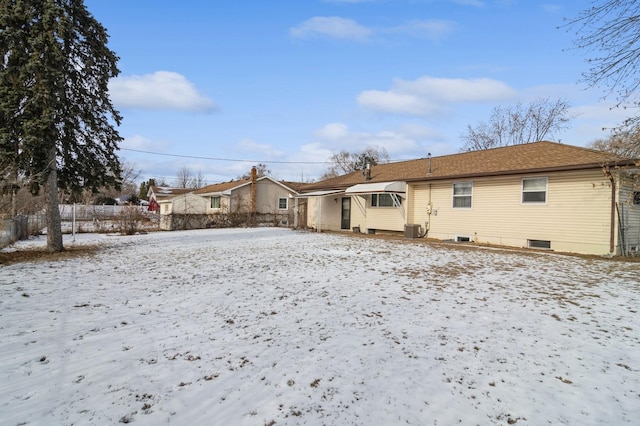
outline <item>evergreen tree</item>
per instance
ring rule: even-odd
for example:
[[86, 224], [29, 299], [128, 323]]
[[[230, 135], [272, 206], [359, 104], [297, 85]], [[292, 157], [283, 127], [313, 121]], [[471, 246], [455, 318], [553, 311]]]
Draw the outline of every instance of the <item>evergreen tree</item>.
[[32, 193], [37, 194], [43, 187], [47, 206], [47, 247], [49, 251], [63, 251], [63, 246], [58, 201], [58, 189], [73, 192], [88, 189], [95, 191], [104, 186], [119, 186], [121, 178], [121, 165], [115, 153], [121, 140], [115, 126], [120, 124], [121, 118], [109, 99], [107, 86], [110, 78], [118, 76], [117, 57], [107, 46], [108, 36], [105, 29], [87, 10], [82, 0], [0, 0], [0, 121], [0, 171], [6, 171], [2, 176], [21, 176], [29, 182]]
[[151, 186], [156, 186], [156, 180], [152, 178], [142, 183], [141, 182], [138, 197], [141, 199], [148, 200], [148, 196], [147, 195], [149, 190]]

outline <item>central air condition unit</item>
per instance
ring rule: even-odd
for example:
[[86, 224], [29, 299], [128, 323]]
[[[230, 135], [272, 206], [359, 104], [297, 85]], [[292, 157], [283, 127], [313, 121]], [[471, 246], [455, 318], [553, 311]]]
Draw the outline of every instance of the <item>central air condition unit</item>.
[[420, 236], [420, 230], [421, 226], [418, 224], [405, 224], [404, 233], [404, 237], [407, 238], [419, 238]]

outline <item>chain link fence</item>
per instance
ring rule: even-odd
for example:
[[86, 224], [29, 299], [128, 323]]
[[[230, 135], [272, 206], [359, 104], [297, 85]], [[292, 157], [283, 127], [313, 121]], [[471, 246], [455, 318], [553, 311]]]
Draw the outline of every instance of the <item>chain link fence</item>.
[[32, 235], [38, 235], [46, 227], [45, 216], [44, 214], [40, 214], [36, 215], [21, 215], [11, 219], [4, 219], [0, 220], [0, 249], [5, 247], [19, 240], [26, 239]]

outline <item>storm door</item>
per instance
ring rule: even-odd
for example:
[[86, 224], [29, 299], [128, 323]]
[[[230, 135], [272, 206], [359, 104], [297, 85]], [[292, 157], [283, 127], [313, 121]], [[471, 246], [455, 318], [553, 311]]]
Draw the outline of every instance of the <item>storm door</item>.
[[342, 197], [341, 219], [341, 229], [350, 229], [350, 216], [351, 202], [351, 198], [349, 197], [344, 197], [343, 199]]

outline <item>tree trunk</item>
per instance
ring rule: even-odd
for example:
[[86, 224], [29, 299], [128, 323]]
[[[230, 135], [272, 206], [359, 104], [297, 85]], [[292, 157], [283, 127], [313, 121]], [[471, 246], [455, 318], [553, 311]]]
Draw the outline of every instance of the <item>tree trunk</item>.
[[56, 158], [56, 150], [55, 146], [50, 151], [48, 156], [49, 162], [49, 168], [44, 190], [45, 195], [46, 211], [47, 241], [47, 251], [52, 252], [60, 252], [64, 250], [61, 226], [61, 218], [59, 210], [58, 201], [57, 169]]

